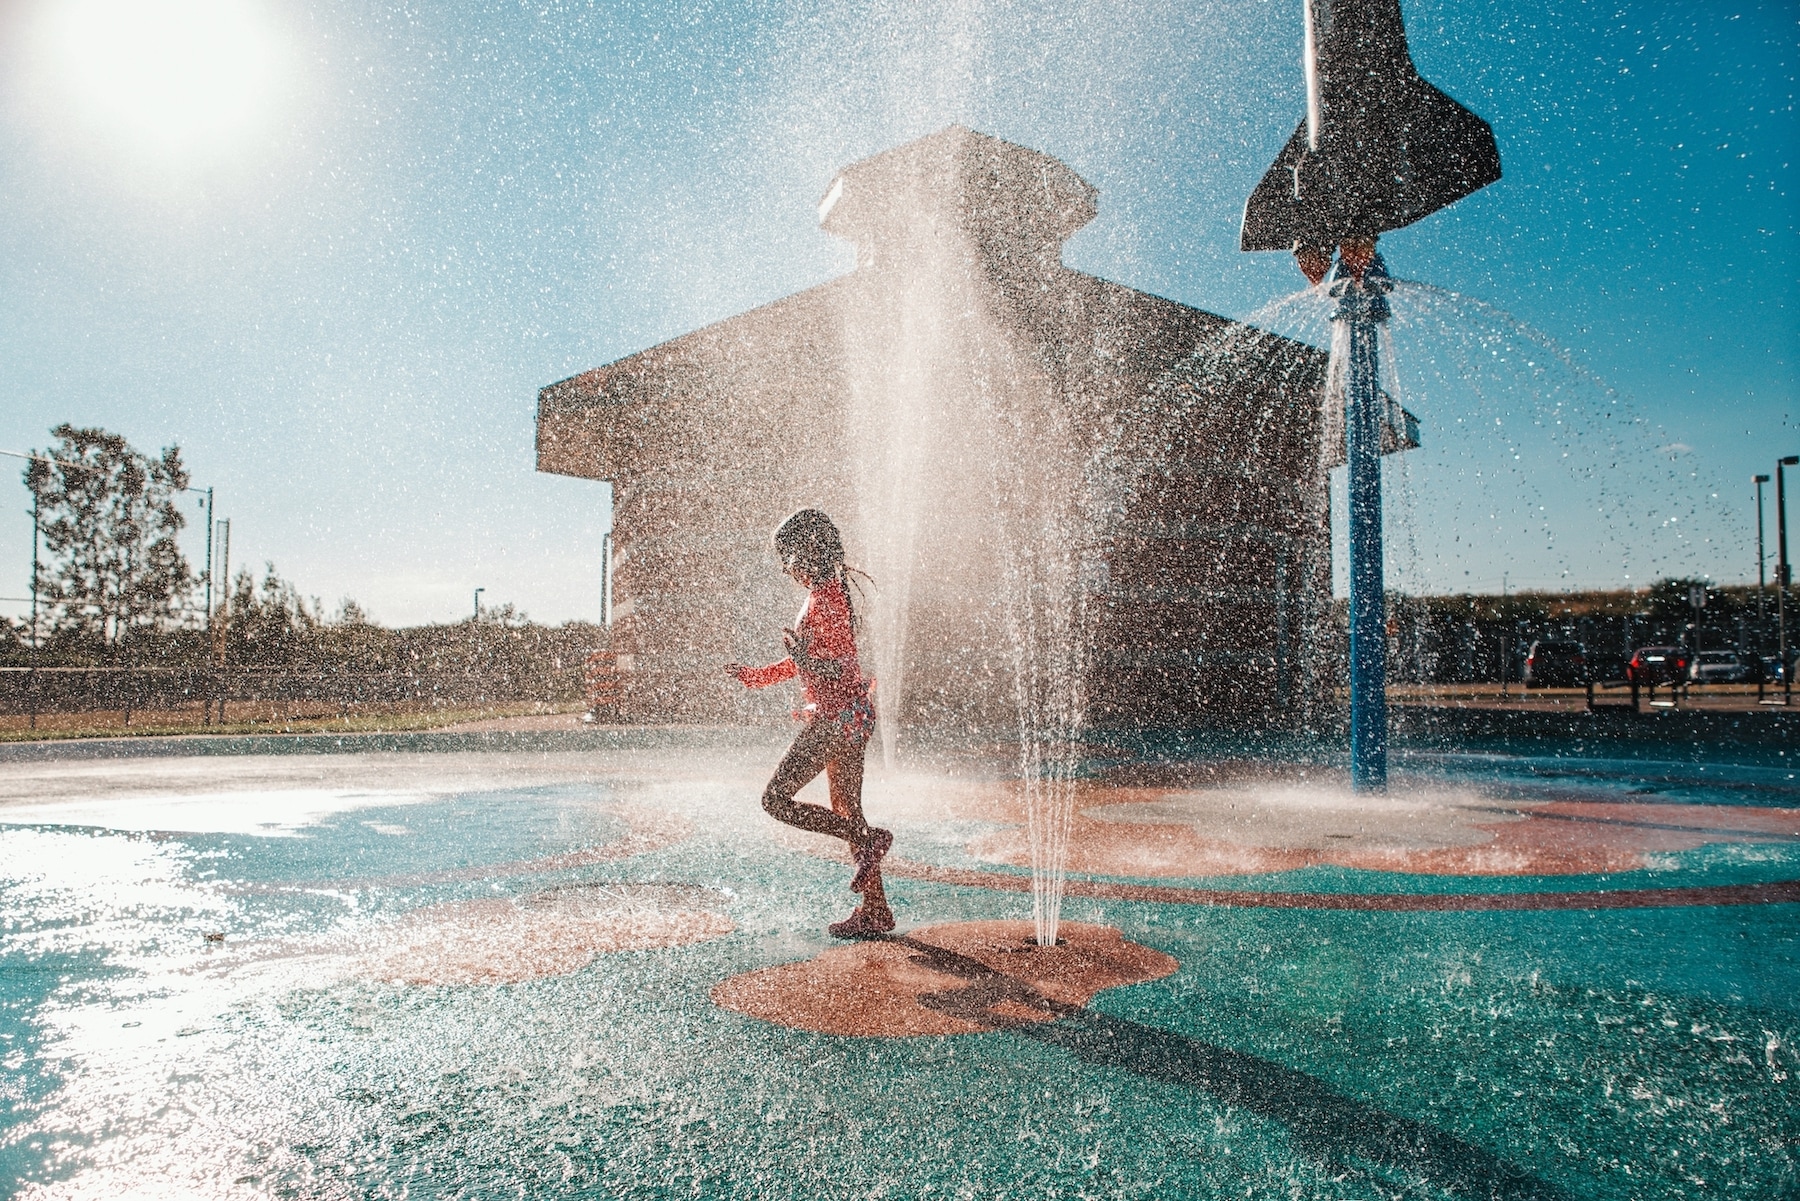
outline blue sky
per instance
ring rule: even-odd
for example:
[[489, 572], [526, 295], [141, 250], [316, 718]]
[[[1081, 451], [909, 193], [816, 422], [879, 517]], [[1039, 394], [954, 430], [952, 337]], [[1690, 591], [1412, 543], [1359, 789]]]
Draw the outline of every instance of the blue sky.
[[[147, 0], [159, 26], [122, 41], [113, 0], [19, 0], [0, 9], [0, 448], [41, 447], [57, 421], [104, 424], [149, 449], [176, 441], [234, 523], [234, 561], [277, 566], [327, 605], [350, 595], [388, 622], [456, 619], [478, 585], [546, 620], [596, 615], [605, 488], [534, 473], [532, 439], [536, 387], [848, 270], [850, 249], [817, 231], [815, 204], [836, 167], [955, 121], [1058, 155], [1101, 189], [1101, 216], [1068, 244], [1070, 265], [1230, 316], [1251, 315], [1300, 283], [1287, 258], [1235, 250], [1241, 202], [1301, 116], [1299, 0], [1190, 3], [398, 4], [337, 0], [285, 6], [212, 0]], [[1432, 588], [1641, 582], [1668, 571], [1754, 578], [1751, 473], [1800, 448], [1796, 392], [1795, 13], [1783, 5], [1410, 2], [1404, 12], [1421, 72], [1495, 126], [1507, 178], [1382, 244], [1394, 273], [1480, 299], [1543, 331], [1585, 374], [1513, 388], [1503, 372], [1476, 394], [1460, 385], [1457, 349], [1401, 343], [1405, 400], [1426, 420], [1427, 450], [1393, 473], [1399, 579]], [[1525, 426], [1558, 397], [1577, 427], [1613, 397], [1640, 420], [1622, 465], [1536, 456], [1485, 434], [1489, 408]], [[1, 481], [0, 596], [23, 596], [30, 539], [24, 488]], [[121, 99], [80, 71], [126, 44], [136, 92]]]

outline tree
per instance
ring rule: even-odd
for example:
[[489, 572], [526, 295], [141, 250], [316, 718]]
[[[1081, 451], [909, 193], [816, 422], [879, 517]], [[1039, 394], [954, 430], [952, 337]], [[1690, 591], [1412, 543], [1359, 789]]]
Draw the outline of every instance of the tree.
[[281, 578], [273, 562], [267, 562], [263, 579], [259, 586], [249, 569], [240, 570], [230, 584], [225, 611], [228, 615], [230, 655], [233, 662], [260, 665], [286, 665], [304, 657], [317, 631], [324, 625], [322, 607], [315, 597], [309, 602], [290, 581]]
[[154, 460], [136, 452], [122, 436], [97, 428], [79, 428], [65, 422], [50, 431], [57, 442], [27, 466], [24, 480], [36, 498], [48, 562], [39, 567], [39, 594], [56, 607], [58, 625], [99, 640], [109, 651], [141, 624], [157, 625], [174, 617], [195, 580], [175, 538], [186, 521], [177, 501], [190, 480], [177, 447], [169, 446]]

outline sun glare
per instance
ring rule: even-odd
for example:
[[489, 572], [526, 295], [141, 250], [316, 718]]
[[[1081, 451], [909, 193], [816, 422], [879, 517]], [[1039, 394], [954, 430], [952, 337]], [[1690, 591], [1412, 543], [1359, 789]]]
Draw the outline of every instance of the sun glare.
[[255, 128], [270, 106], [281, 64], [277, 38], [259, 7], [241, 0], [60, 0], [47, 7], [45, 26], [47, 57], [64, 94], [89, 124], [125, 138], [134, 148], [162, 155], [227, 148]]

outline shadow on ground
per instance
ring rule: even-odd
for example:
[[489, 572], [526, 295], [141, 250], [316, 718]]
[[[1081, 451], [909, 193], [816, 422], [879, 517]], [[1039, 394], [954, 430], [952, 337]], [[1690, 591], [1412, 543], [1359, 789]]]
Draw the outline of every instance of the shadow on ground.
[[[991, 968], [977, 960], [913, 938], [889, 936], [888, 941], [908, 947], [919, 965], [969, 981], [967, 987], [921, 996], [918, 1003], [964, 1020], [1055, 1046], [1094, 1066], [1125, 1070], [1146, 1079], [1203, 1090], [1223, 1102], [1286, 1125], [1300, 1151], [1315, 1162], [1374, 1176], [1408, 1178], [1457, 1195], [1500, 1201], [1564, 1201], [1565, 1192], [1486, 1151], [1435, 1128], [1342, 1095], [1317, 1078], [1270, 1061], [1160, 1029], [1055, 1001], [1018, 979]], [[1006, 1017], [994, 1011], [1001, 1005], [1023, 1006], [1055, 1015], [1051, 1023]]]

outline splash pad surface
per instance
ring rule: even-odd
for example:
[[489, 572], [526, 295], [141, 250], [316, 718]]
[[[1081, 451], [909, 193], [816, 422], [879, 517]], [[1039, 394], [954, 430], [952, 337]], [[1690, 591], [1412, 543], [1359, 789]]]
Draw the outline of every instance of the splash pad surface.
[[[1328, 770], [1213, 757], [1147, 766], [1096, 752], [1082, 792], [1064, 949], [1011, 950], [1029, 923], [1014, 797], [979, 767], [871, 777], [867, 807], [899, 833], [889, 887], [902, 921], [895, 940], [846, 946], [822, 933], [852, 902], [836, 852], [773, 825], [755, 803], [778, 743], [674, 734], [510, 751], [177, 757], [1, 762], [0, 1179], [22, 1196], [1244, 1196], [1775, 1196], [1794, 1189], [1800, 981], [1800, 786], [1781, 754], [1712, 750], [1677, 761], [1449, 754], [1402, 759], [1390, 801], [1353, 804]], [[752, 980], [767, 1014], [719, 1003]], [[874, 989], [864, 1003], [821, 1003], [848, 980]]]

